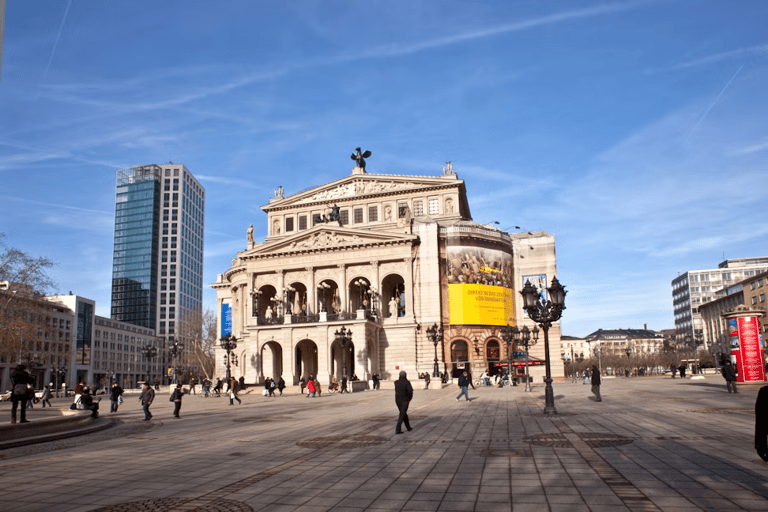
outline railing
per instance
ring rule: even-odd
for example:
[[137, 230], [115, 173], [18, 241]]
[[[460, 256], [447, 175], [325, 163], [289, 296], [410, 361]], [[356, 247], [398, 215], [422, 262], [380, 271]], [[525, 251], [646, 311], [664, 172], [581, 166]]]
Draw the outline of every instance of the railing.
[[315, 314], [313, 315], [295, 315], [291, 317], [291, 323], [314, 323], [320, 321], [320, 314]]
[[270, 318], [260, 317], [257, 318], [257, 325], [275, 325], [284, 324], [285, 318], [282, 316], [278, 316]]

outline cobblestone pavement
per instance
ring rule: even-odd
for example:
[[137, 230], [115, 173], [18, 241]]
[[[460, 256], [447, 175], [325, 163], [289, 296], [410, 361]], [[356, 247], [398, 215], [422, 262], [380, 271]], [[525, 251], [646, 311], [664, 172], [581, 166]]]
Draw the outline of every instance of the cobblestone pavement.
[[588, 386], [577, 383], [554, 383], [558, 416], [543, 416], [544, 385], [538, 384], [530, 394], [521, 387], [470, 389], [471, 402], [456, 402], [457, 386], [436, 390], [416, 390], [410, 411], [413, 431], [395, 436], [396, 409], [392, 389], [308, 399], [296, 394], [275, 398], [244, 394], [242, 405], [229, 406], [228, 398], [185, 397], [180, 419], [172, 418], [172, 406], [161, 393], [153, 406], [154, 420], [145, 423], [137, 400], [129, 399], [114, 416], [118, 424], [109, 430], [76, 438], [0, 451], [0, 511], [267, 511], [271, 512], [370, 511], [695, 511], [768, 510], [768, 467], [753, 450], [754, 402], [758, 388], [743, 388], [738, 395], [727, 394], [722, 378], [710, 376], [703, 380], [659, 378], [604, 379], [601, 404], [592, 401]]

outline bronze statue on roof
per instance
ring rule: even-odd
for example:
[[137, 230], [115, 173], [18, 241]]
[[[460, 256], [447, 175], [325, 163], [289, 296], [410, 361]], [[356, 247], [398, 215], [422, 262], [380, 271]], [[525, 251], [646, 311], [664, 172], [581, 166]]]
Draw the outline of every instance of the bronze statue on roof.
[[365, 152], [361, 152], [361, 147], [356, 148], [356, 153], [351, 153], [351, 159], [355, 160], [357, 164], [357, 167], [363, 170], [365, 169], [366, 163], [364, 159], [371, 156], [371, 152], [367, 149]]

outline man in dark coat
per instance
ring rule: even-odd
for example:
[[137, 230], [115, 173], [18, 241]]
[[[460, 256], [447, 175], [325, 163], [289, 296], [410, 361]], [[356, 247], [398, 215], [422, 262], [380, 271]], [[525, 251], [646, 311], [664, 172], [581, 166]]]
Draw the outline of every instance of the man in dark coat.
[[11, 423], [16, 423], [17, 409], [21, 402], [21, 406], [20, 423], [27, 423], [26, 414], [27, 401], [29, 400], [29, 391], [28, 384], [34, 384], [34, 379], [27, 373], [24, 365], [18, 365], [10, 374], [12, 389], [11, 399], [12, 403], [12, 419]]
[[122, 388], [115, 382], [112, 386], [110, 393], [110, 412], [117, 412], [119, 404], [120, 398], [124, 392], [123, 388]]
[[144, 382], [143, 389], [139, 399], [142, 405], [145, 417], [144, 420], [147, 421], [151, 420], [152, 416], [149, 410], [149, 408], [154, 399], [155, 393], [148, 382]]
[[737, 377], [736, 370], [731, 363], [731, 361], [725, 361], [725, 363], [721, 369], [721, 373], [726, 381], [726, 386], [729, 393], [737, 393], [736, 383]]
[[601, 402], [600, 388], [601, 382], [601, 378], [600, 371], [595, 364], [593, 365], [591, 375], [591, 383], [592, 385], [591, 390], [595, 397], [595, 402]]
[[412, 431], [407, 413], [408, 408], [413, 396], [413, 389], [411, 384], [407, 379], [407, 375], [405, 371], [400, 371], [399, 378], [395, 383], [395, 400], [399, 411], [399, 415], [396, 427], [396, 434], [402, 434], [401, 427], [403, 423], [408, 431]]
[[758, 454], [763, 460], [768, 462], [768, 386], [764, 386], [759, 391], [755, 406], [756, 425], [755, 426], [755, 448]]

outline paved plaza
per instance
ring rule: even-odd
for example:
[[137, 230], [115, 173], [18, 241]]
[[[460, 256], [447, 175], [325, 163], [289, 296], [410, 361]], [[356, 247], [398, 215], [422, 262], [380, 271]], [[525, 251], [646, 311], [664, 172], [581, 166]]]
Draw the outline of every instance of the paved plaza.
[[[108, 414], [108, 401], [102, 403], [103, 417], [116, 419], [115, 426], [94, 434], [0, 451], [0, 511], [258, 511], [279, 512], [362, 511], [611, 511], [635, 510], [692, 511], [768, 510], [768, 466], [753, 451], [755, 387], [735, 395], [727, 394], [722, 377], [709, 376], [702, 380], [660, 378], [604, 379], [601, 404], [591, 398], [590, 387], [579, 383], [555, 383], [557, 417], [543, 416], [543, 384], [526, 393], [522, 387], [470, 389], [471, 402], [454, 400], [459, 391], [455, 384], [441, 390], [416, 390], [410, 411], [413, 431], [395, 436], [396, 408], [392, 389], [306, 399], [294, 392], [281, 398], [266, 398], [257, 393], [242, 395], [243, 405], [229, 406], [228, 398], [185, 397], [180, 419], [174, 419], [168, 397], [160, 393], [153, 405], [153, 421], [144, 421], [136, 395], [129, 395], [119, 414]], [[10, 416], [8, 403], [0, 409], [5, 422]], [[35, 422], [37, 408], [28, 415]]]

